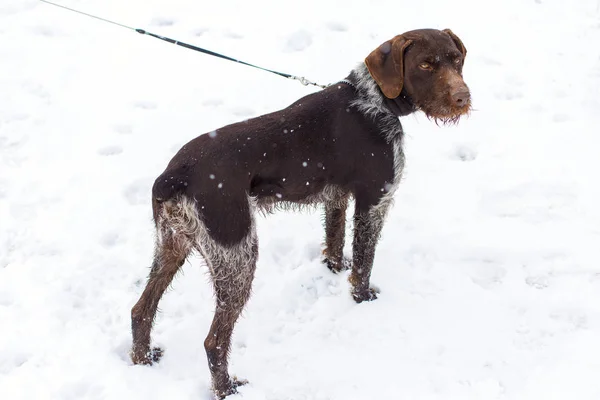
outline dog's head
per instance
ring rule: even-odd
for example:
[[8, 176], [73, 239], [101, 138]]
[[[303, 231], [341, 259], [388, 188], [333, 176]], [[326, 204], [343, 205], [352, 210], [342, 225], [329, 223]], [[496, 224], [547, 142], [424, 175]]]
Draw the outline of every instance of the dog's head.
[[372, 52], [365, 60], [368, 70], [386, 97], [390, 99], [397, 98], [401, 93], [409, 98], [415, 106], [437, 122], [448, 123], [456, 123], [462, 115], [467, 114], [471, 107], [470, 92], [462, 77], [462, 70], [467, 50], [461, 40], [450, 30], [421, 29], [407, 32], [385, 42]]

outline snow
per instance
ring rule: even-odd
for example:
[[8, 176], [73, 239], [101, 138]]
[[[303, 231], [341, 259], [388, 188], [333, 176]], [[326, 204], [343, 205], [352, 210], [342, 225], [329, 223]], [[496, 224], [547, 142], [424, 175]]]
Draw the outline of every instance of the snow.
[[[471, 0], [411, 2], [305, 1], [294, 7], [270, 0], [203, 2], [184, 0], [74, 1], [64, 0], [61, 4], [322, 83], [339, 81], [376, 46], [398, 33], [420, 27], [451, 28], [469, 49], [463, 75], [473, 94], [475, 112], [456, 127], [438, 127], [420, 114], [405, 119], [407, 167], [377, 253], [372, 280], [382, 291], [377, 301], [357, 305], [351, 300], [346, 274], [333, 275], [320, 263], [321, 223], [319, 213], [283, 213], [259, 219], [260, 257], [252, 298], [234, 334], [230, 371], [251, 382], [232, 398], [313, 400], [364, 399], [600, 399], [600, 208], [598, 129], [600, 125], [600, 3], [596, 0], [569, 2], [553, 0], [486, 2]], [[32, 0], [2, 0], [0, 12], [0, 399], [210, 399], [209, 376], [203, 345], [213, 313], [213, 296], [201, 259], [193, 257], [162, 300], [153, 342], [166, 348], [162, 362], [151, 367], [131, 365], [127, 354], [131, 342], [129, 312], [142, 291], [152, 254], [153, 237], [149, 197], [150, 186], [175, 152], [189, 139], [229, 123], [282, 108], [315, 89], [261, 71], [203, 55]]]

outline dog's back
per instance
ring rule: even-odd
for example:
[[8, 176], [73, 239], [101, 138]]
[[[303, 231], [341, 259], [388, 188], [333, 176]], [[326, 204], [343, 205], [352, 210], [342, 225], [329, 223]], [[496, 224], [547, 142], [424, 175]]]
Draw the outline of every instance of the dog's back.
[[248, 219], [241, 216], [247, 212], [248, 195], [261, 207], [281, 202], [305, 204], [318, 202], [321, 197], [334, 189], [336, 193], [354, 193], [357, 183], [376, 185], [368, 192], [376, 192], [393, 181], [393, 154], [374, 123], [363, 113], [349, 105], [356, 96], [355, 88], [345, 84], [337, 84], [323, 91], [306, 96], [283, 110], [230, 125], [200, 136], [187, 143], [173, 158], [166, 169], [153, 184], [153, 199], [158, 204], [182, 195], [194, 201], [214, 239], [224, 244], [233, 244], [239, 240], [247, 230], [237, 230], [228, 224], [237, 225]]

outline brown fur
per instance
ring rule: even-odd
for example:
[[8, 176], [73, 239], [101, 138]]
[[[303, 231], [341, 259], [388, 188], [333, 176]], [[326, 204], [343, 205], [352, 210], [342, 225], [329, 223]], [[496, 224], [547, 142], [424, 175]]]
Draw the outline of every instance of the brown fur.
[[413, 42], [402, 35], [398, 35], [391, 40], [385, 42], [366, 57], [365, 62], [373, 78], [377, 83], [386, 97], [393, 99], [399, 96], [403, 88], [404, 74], [403, 62], [404, 60], [404, 50]]
[[325, 230], [326, 234], [325, 241], [325, 248], [323, 252], [325, 262], [330, 270], [337, 273], [347, 268], [347, 263], [344, 263], [343, 254], [343, 249], [345, 242], [345, 234], [346, 212], [349, 196], [346, 194], [340, 198], [340, 200], [336, 202], [333, 201], [325, 202]]
[[[146, 287], [132, 311], [133, 344], [130, 357], [135, 364], [150, 364], [159, 360], [163, 350], [150, 347], [150, 335], [159, 300], [190, 253], [195, 250], [203, 256], [209, 269], [216, 300], [213, 322], [204, 342], [215, 396], [221, 400], [246, 382], [228, 375], [228, 358], [234, 326], [250, 295], [258, 254], [258, 241], [254, 216], [257, 210], [269, 212], [277, 208], [301, 208], [318, 204], [325, 204], [325, 262], [332, 271], [339, 272], [351, 264], [350, 282], [352, 296], [357, 303], [376, 299], [378, 291], [370, 286], [370, 278], [377, 244], [395, 191], [400, 183], [404, 162], [402, 147], [403, 131], [398, 118], [420, 110], [437, 122], [452, 123], [470, 110], [470, 94], [461, 76], [466, 48], [453, 32], [427, 29], [404, 33], [378, 47], [344, 80], [320, 92], [306, 96], [283, 110], [227, 126], [193, 139], [178, 152], [155, 182], [152, 192], [152, 203], [157, 235], [155, 256]], [[344, 235], [347, 205], [351, 196], [355, 201], [352, 263], [343, 259]]]

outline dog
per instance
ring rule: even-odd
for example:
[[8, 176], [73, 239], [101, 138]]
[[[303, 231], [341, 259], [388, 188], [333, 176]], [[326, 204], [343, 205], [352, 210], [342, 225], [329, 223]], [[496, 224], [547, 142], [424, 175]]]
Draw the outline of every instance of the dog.
[[373, 51], [343, 80], [319, 92], [304, 97], [283, 110], [230, 125], [200, 136], [185, 144], [154, 183], [152, 190], [152, 207], [157, 236], [155, 253], [146, 287], [131, 312], [133, 343], [130, 355], [134, 364], [152, 364], [160, 359], [163, 350], [150, 347], [150, 335], [159, 300], [190, 253], [195, 249], [202, 255], [209, 269], [216, 298], [214, 319], [204, 344], [208, 360], [214, 394], [218, 400], [237, 392], [236, 388], [247, 382], [228, 375], [228, 364], [231, 336], [236, 322], [250, 295], [258, 254], [255, 214], [256, 210], [271, 211], [279, 207], [325, 204], [325, 237], [324, 262], [334, 273], [345, 269], [348, 264], [343, 258], [345, 215], [349, 199], [354, 198], [355, 206], [350, 281], [352, 298], [358, 303], [377, 299], [377, 291], [370, 287], [370, 278], [376, 247], [393, 195], [399, 184], [404, 165], [403, 132], [399, 118], [420, 110], [437, 123], [457, 123], [471, 108], [470, 92], [462, 77], [462, 69], [467, 51], [462, 41], [450, 30], [424, 29], [406, 32], [385, 42]]

